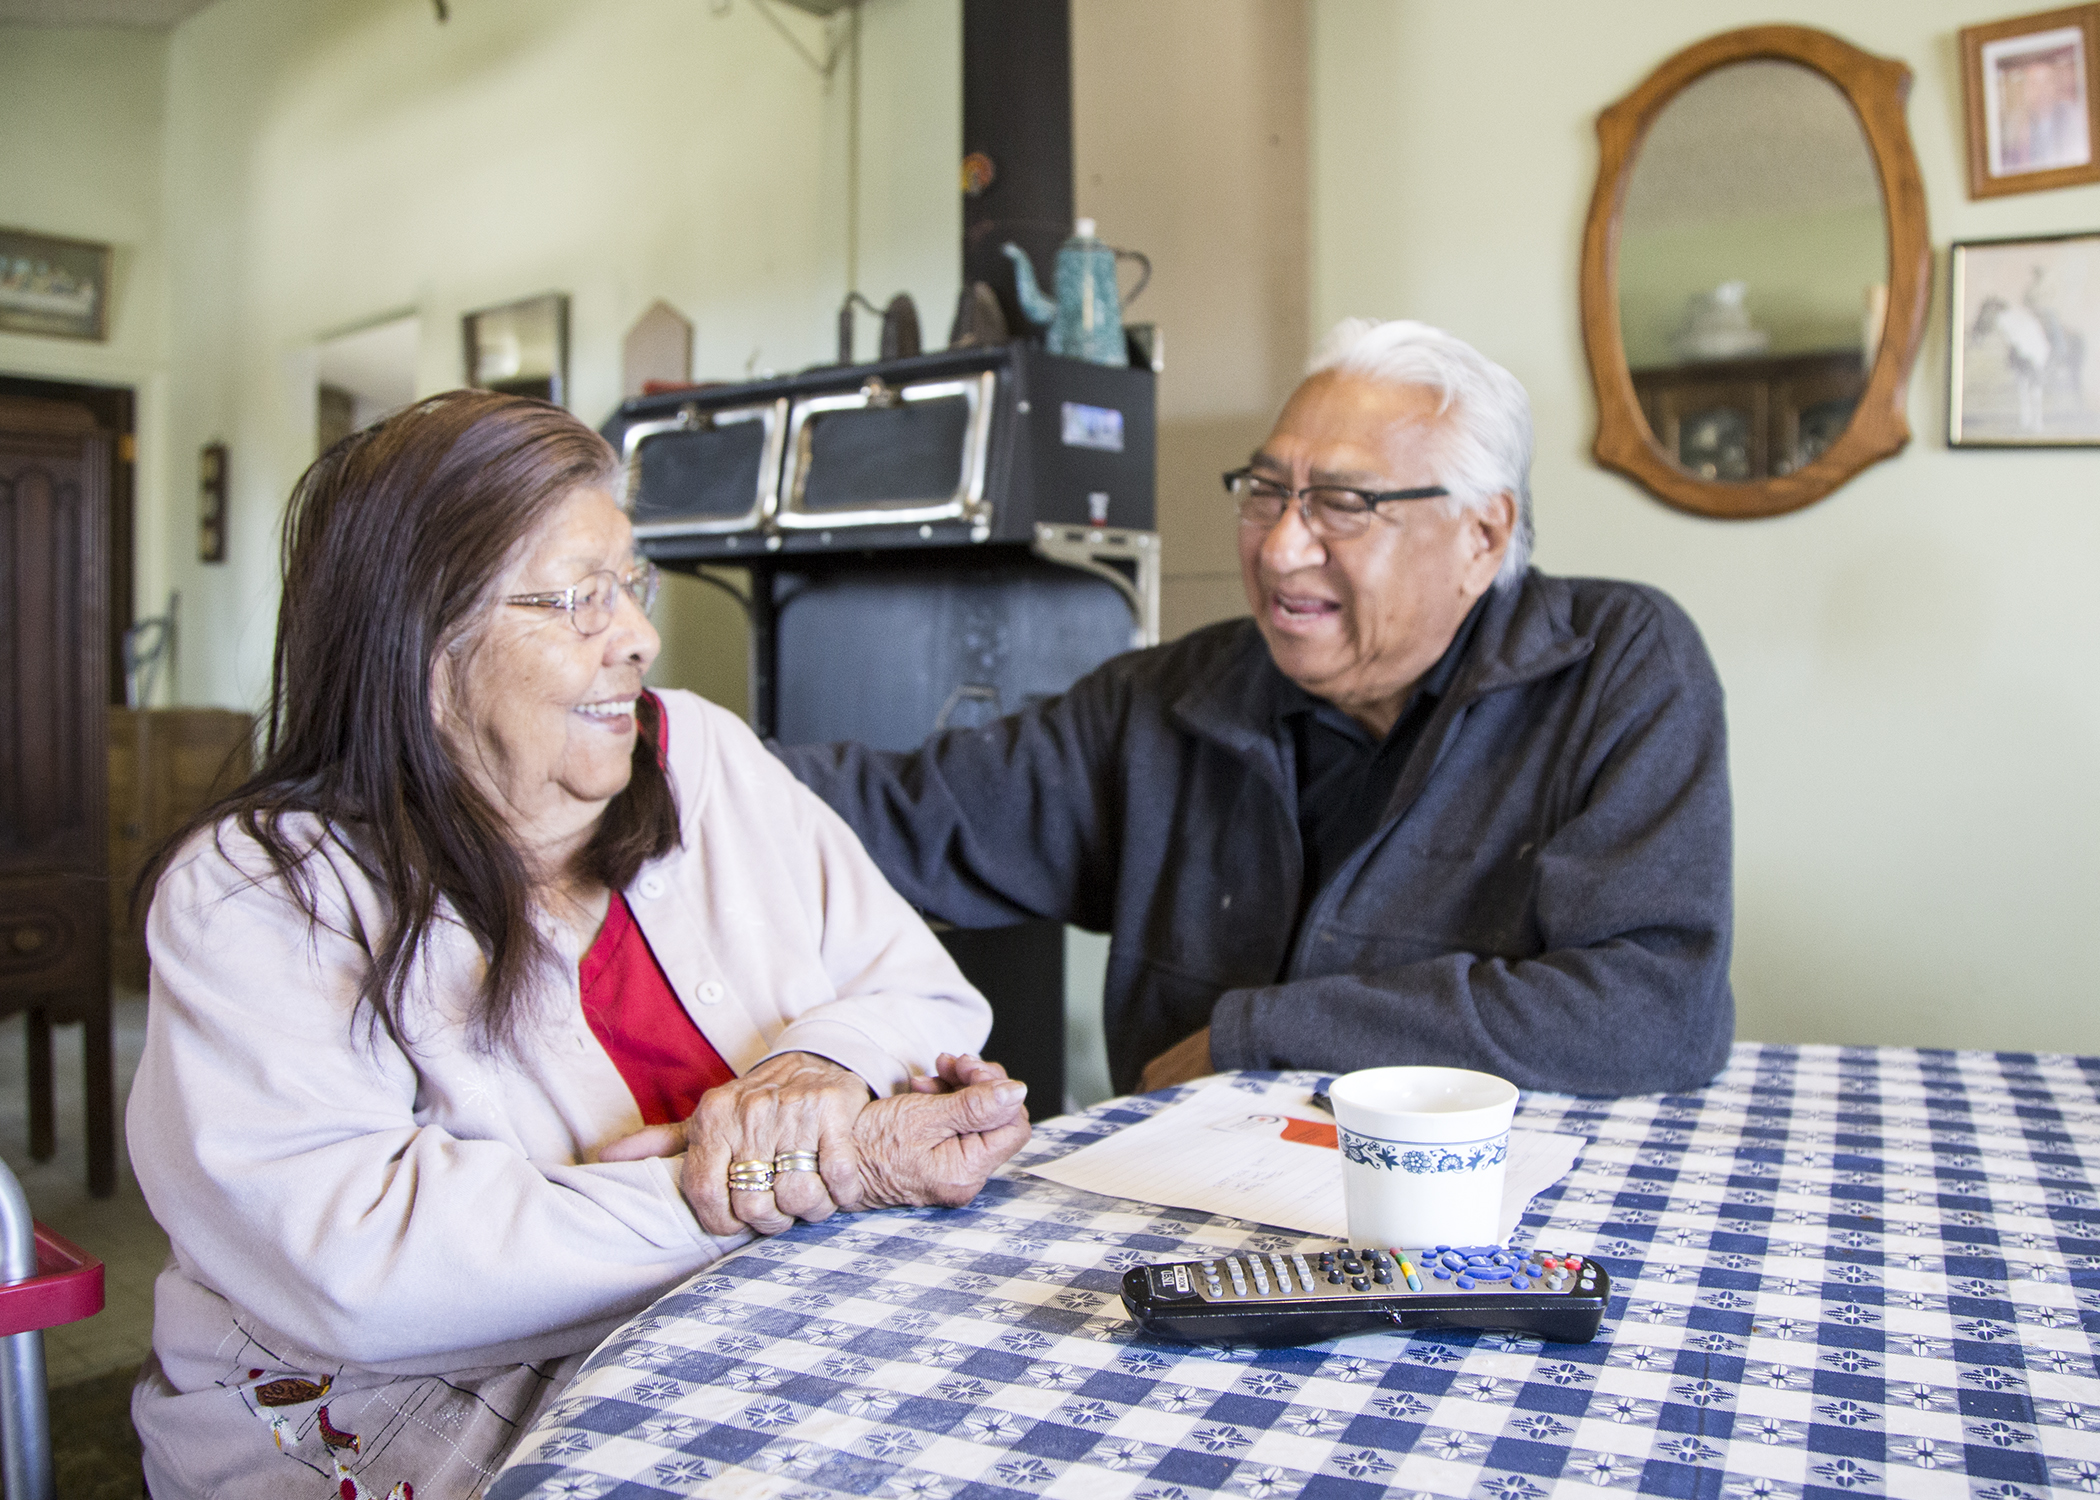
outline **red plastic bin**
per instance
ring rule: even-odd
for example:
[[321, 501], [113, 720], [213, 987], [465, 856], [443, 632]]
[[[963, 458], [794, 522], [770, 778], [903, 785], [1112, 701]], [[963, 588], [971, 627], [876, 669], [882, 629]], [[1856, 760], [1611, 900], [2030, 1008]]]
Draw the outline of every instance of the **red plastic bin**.
[[0, 1289], [0, 1337], [81, 1321], [103, 1309], [105, 1301], [103, 1262], [39, 1223], [35, 1227], [38, 1275]]

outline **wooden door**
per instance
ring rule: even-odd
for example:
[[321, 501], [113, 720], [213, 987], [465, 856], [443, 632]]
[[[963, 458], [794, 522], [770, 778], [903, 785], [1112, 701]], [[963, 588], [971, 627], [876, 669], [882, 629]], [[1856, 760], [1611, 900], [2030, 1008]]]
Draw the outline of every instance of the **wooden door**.
[[52, 1146], [49, 1025], [85, 1022], [90, 1185], [99, 1196], [114, 1188], [114, 1107], [110, 1028], [106, 781], [108, 513], [113, 440], [84, 405], [0, 397], [0, 1013], [28, 1012], [32, 1155], [49, 1156]]

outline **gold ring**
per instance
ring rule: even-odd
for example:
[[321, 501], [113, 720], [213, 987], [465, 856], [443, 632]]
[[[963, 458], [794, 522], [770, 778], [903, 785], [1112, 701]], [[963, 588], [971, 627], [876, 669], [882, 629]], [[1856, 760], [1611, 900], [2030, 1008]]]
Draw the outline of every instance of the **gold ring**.
[[781, 1153], [773, 1159], [772, 1168], [777, 1175], [793, 1172], [818, 1172], [819, 1154], [813, 1150], [795, 1150]]
[[727, 1181], [730, 1191], [769, 1192], [774, 1184], [775, 1172], [772, 1162], [764, 1160], [732, 1162], [728, 1170]]

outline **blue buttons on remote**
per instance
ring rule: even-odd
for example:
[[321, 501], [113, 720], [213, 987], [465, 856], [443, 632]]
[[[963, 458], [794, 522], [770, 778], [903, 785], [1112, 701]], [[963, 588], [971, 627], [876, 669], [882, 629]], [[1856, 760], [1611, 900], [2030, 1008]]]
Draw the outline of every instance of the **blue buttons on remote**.
[[[1574, 1282], [1581, 1259], [1492, 1245], [1436, 1245], [1410, 1263], [1408, 1251], [1346, 1248], [1319, 1252], [1319, 1280], [1355, 1293], [1399, 1291], [1403, 1275], [1409, 1292], [1450, 1290], [1481, 1293], [1584, 1290]], [[1594, 1271], [1587, 1289], [1595, 1288]], [[1430, 1280], [1446, 1285], [1427, 1287]], [[1312, 1291], [1310, 1274], [1305, 1290]]]
[[1475, 1290], [1484, 1284], [1493, 1291], [1498, 1283], [1507, 1284], [1511, 1290], [1529, 1290], [1533, 1281], [1543, 1275], [1542, 1269], [1531, 1255], [1496, 1246], [1439, 1246], [1424, 1257], [1426, 1268], [1439, 1280], [1455, 1280], [1461, 1290]]

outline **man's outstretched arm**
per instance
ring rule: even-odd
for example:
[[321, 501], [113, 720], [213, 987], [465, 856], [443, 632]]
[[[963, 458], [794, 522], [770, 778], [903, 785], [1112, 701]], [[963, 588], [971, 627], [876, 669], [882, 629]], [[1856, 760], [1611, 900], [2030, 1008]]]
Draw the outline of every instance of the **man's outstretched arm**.
[[879, 752], [853, 743], [772, 748], [790, 770], [848, 823], [893, 886], [921, 912], [962, 927], [992, 927], [1038, 918], [1105, 928], [1117, 835], [1108, 801], [1115, 693], [1099, 671], [1063, 694], [981, 727], [947, 731], [912, 752]]

